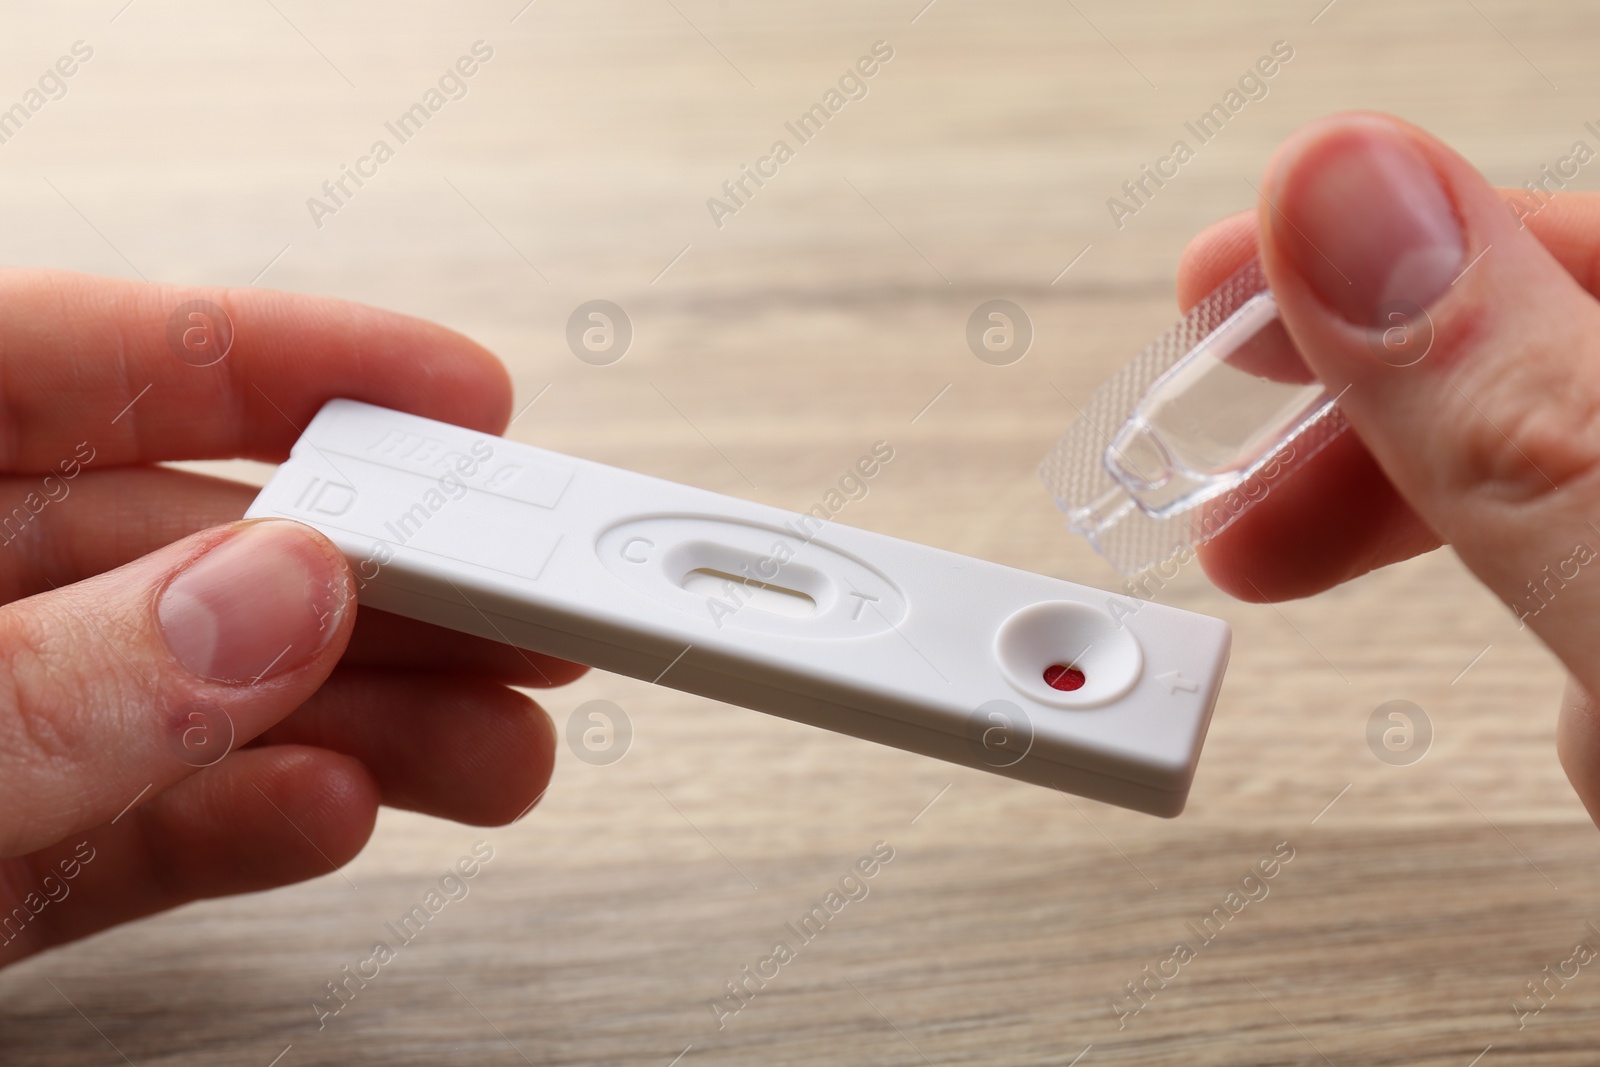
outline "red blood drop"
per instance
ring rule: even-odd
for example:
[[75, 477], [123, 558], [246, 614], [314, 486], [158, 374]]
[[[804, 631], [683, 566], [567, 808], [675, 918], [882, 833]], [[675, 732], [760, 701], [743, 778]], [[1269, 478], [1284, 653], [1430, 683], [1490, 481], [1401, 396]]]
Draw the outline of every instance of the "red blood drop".
[[1056, 690], [1067, 691], [1074, 691], [1080, 689], [1085, 683], [1085, 677], [1082, 671], [1076, 667], [1059, 664], [1053, 664], [1044, 670], [1043, 675], [1045, 682]]

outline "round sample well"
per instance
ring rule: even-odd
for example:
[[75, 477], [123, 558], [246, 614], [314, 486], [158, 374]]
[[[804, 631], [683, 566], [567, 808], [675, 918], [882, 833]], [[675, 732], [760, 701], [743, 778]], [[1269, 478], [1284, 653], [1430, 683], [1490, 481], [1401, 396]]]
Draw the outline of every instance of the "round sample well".
[[1035, 604], [1017, 611], [1002, 624], [995, 639], [995, 654], [1008, 681], [1025, 695], [1039, 703], [1067, 708], [1092, 708], [1122, 697], [1137, 682], [1142, 666], [1142, 651], [1132, 632], [1103, 611], [1078, 602], [1054, 601]]

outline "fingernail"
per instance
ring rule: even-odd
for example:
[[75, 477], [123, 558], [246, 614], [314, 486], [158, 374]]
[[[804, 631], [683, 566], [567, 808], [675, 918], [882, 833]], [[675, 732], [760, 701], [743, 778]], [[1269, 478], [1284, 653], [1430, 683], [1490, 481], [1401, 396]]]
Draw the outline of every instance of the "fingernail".
[[1287, 162], [1276, 186], [1277, 202], [1273, 217], [1273, 238], [1324, 303], [1349, 322], [1364, 327], [1379, 325], [1381, 307], [1394, 300], [1426, 307], [1448, 287], [1462, 269], [1465, 241], [1454, 208], [1432, 166], [1404, 132], [1379, 121], [1354, 121], [1314, 141]]
[[310, 662], [331, 641], [348, 606], [349, 592], [344, 566], [323, 547], [307, 527], [281, 519], [246, 523], [176, 575], [161, 594], [157, 609], [159, 627], [175, 659], [193, 674], [220, 682], [252, 682], [292, 671]]

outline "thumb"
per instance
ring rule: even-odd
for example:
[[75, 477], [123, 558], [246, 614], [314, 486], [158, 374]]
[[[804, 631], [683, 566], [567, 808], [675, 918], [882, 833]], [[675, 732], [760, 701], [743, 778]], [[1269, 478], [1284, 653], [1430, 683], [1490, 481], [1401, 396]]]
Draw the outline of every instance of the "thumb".
[[1257, 220], [1262, 261], [1288, 331], [1314, 371], [1334, 392], [1353, 427], [1399, 492], [1483, 582], [1550, 646], [1590, 692], [1600, 692], [1600, 662], [1593, 654], [1600, 626], [1600, 454], [1600, 308], [1513, 215], [1493, 188], [1461, 157], [1427, 133], [1384, 115], [1356, 114], [1327, 118], [1300, 131], [1280, 148], [1270, 165]]
[[249, 521], [204, 531], [108, 573], [0, 608], [0, 829], [0, 858], [23, 854], [110, 819], [252, 738], [299, 706], [321, 685], [343, 652], [354, 617], [354, 588], [347, 565], [332, 544], [307, 526], [287, 521]]

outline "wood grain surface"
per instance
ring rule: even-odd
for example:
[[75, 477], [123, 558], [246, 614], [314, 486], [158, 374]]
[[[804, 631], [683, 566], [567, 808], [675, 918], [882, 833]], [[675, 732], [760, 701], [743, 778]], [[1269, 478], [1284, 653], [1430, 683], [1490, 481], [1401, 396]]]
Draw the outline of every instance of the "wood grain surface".
[[[1266, 155], [1296, 125], [1335, 108], [1381, 107], [1437, 131], [1503, 185], [1534, 178], [1600, 120], [1595, 5], [1501, 0], [991, 3], [968, 0], [535, 0], [324, 5], [302, 0], [103, 0], [9, 5], [0, 14], [0, 104], [82, 39], [95, 56], [0, 152], [2, 260], [177, 282], [268, 286], [336, 295], [438, 319], [488, 344], [511, 366], [519, 393], [516, 439], [789, 508], [810, 508], [880, 439], [895, 455], [838, 521], [1086, 583], [1114, 585], [1117, 575], [1065, 532], [1034, 468], [1096, 383], [1171, 321], [1176, 257], [1198, 227], [1248, 205]], [[1277, 607], [1233, 603], [1188, 568], [1160, 596], [1232, 623], [1236, 647], [1187, 813], [1163, 822], [626, 679], [595, 674], [541, 698], [560, 728], [584, 701], [613, 700], [633, 725], [625, 757], [598, 766], [563, 748], [551, 792], [521, 823], [481, 830], [385, 811], [370, 847], [346, 870], [282, 891], [190, 906], [0, 971], [0, 1063], [36, 1065], [632, 1064], [1358, 1065], [1593, 1065], [1600, 1032], [1600, 977], [1586, 969], [1521, 1026], [1511, 1005], [1600, 921], [1600, 839], [1560, 772], [1552, 742], [1561, 671], [1446, 551]], [[1281, 40], [1294, 56], [1147, 204], [1116, 227], [1105, 204]], [[470, 886], [321, 1028], [313, 1004], [479, 840], [494, 852]], [[480, 40], [494, 55], [334, 213], [306, 206]], [[735, 1014], [710, 1008], [879, 842], [894, 857]], [[1035, 330], [1027, 357], [1007, 367], [979, 362], [964, 337], [969, 314], [993, 297], [1020, 304]], [[592, 298], [615, 301], [634, 328], [625, 357], [605, 367], [579, 361], [565, 340], [568, 315]], [[1420, 706], [1434, 734], [1425, 758], [1397, 767], [1376, 758], [1366, 738], [1373, 709], [1398, 698]], [[881, 40], [893, 56], [804, 144], [785, 130]], [[719, 226], [706, 202], [782, 138], [793, 155]], [[1193, 931], [1274, 850], [1294, 856], [1208, 944]], [[1182, 941], [1193, 957], [1132, 1016], [1112, 1009]]]

